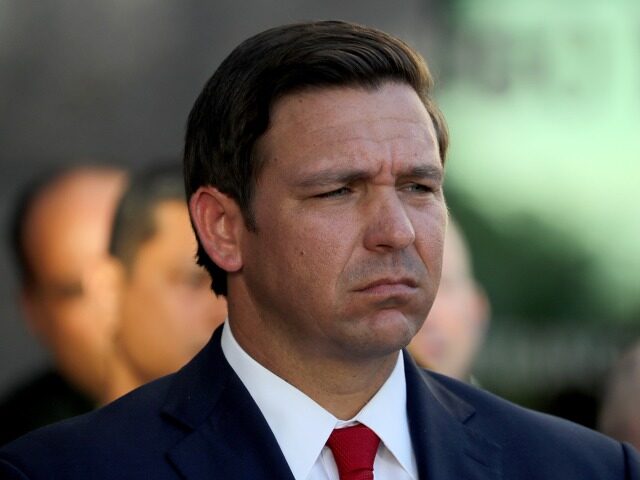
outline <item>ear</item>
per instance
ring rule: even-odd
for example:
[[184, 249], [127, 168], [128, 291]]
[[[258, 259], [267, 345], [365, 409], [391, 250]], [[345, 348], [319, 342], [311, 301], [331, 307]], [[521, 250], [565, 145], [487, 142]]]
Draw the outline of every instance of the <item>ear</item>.
[[202, 186], [191, 197], [189, 203], [190, 214], [199, 240], [208, 255], [219, 267], [228, 272], [235, 272], [241, 269], [243, 265], [240, 244], [242, 234], [245, 230], [244, 221], [239, 207], [235, 200], [224, 194], [214, 187], [208, 186]]

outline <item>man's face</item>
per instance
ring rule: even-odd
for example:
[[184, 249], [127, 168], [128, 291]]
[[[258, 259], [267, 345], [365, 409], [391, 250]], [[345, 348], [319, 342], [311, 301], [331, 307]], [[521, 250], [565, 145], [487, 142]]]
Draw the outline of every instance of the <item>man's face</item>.
[[154, 215], [156, 230], [154, 236], [140, 246], [129, 272], [125, 273], [121, 286], [121, 311], [117, 341], [117, 348], [123, 349], [140, 381], [145, 382], [177, 370], [191, 359], [206, 343], [214, 330], [226, 317], [226, 300], [216, 298], [210, 288], [210, 280], [206, 272], [195, 264], [196, 241], [190, 224], [186, 205], [177, 201], [166, 201], [158, 204]]
[[116, 202], [122, 188], [124, 177], [119, 174], [94, 174], [86, 172], [71, 175], [59, 184], [46, 191], [33, 206], [25, 227], [24, 236], [25, 248], [34, 272], [33, 285], [24, 291], [23, 306], [31, 326], [50, 350], [61, 373], [78, 388], [95, 399], [102, 393], [106, 357], [110, 346], [111, 322], [97, 291], [89, 287], [94, 267], [106, 256], [109, 228]]
[[440, 273], [446, 210], [442, 190], [442, 167], [433, 125], [427, 112], [416, 93], [407, 85], [389, 83], [376, 90], [345, 88], [311, 90], [286, 96], [273, 106], [270, 127], [257, 145], [257, 153], [266, 160], [258, 180], [253, 201], [257, 231], [243, 235], [241, 275], [251, 301], [269, 333], [310, 355], [332, 358], [369, 358], [388, 354], [406, 345], [422, 324], [434, 298]]

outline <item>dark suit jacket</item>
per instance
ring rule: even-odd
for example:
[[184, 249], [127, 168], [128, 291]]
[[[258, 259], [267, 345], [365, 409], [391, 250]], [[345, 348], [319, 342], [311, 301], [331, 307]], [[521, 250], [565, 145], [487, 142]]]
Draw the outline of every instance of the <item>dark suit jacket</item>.
[[[271, 431], [257, 406], [225, 359], [220, 346], [220, 329], [202, 352], [178, 373], [144, 386], [100, 410], [36, 431], [0, 449], [0, 479], [61, 479], [70, 480], [109, 479], [293, 479], [292, 475]], [[421, 480], [483, 480], [496, 479], [537, 480], [640, 479], [639, 459], [631, 448], [577, 425], [520, 408], [480, 390], [441, 376], [419, 370], [406, 355], [407, 404], [412, 440]], [[291, 412], [303, 421], [305, 412]]]

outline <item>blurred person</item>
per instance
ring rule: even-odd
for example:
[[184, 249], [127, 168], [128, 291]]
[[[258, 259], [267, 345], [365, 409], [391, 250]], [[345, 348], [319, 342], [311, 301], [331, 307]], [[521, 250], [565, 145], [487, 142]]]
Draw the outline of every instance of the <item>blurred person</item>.
[[432, 80], [424, 59], [402, 40], [375, 29], [338, 20], [278, 26], [245, 40], [226, 57], [204, 87], [189, 114], [185, 144], [185, 180], [191, 218], [198, 237], [198, 261], [208, 269], [215, 292], [227, 297], [229, 316], [200, 353], [178, 372], [148, 384], [93, 413], [34, 432], [0, 449], [0, 478], [36, 480], [62, 476], [67, 480], [91, 478], [353, 480], [400, 480], [507, 479], [530, 480], [640, 480], [640, 461], [633, 448], [573, 424], [527, 410], [450, 377], [419, 369], [404, 349], [424, 321], [433, 302], [439, 281], [447, 213], [442, 187], [448, 138], [445, 121], [431, 98]]
[[459, 226], [450, 217], [445, 236], [442, 271], [439, 288], [434, 303], [424, 324], [409, 344], [409, 350], [419, 365], [460, 380], [468, 382], [472, 380], [471, 373], [474, 359], [483, 342], [489, 321], [489, 302], [483, 290], [474, 278], [468, 248]]
[[112, 260], [108, 265], [112, 270], [115, 319], [114, 351], [109, 360], [105, 393], [102, 400], [107, 403], [143, 384], [177, 370], [190, 360], [207, 342], [215, 329], [226, 318], [226, 303], [223, 297], [216, 297], [210, 288], [210, 278], [205, 270], [194, 262], [197, 243], [191, 226], [184, 192], [184, 184], [180, 164], [147, 168], [133, 177], [116, 210], [109, 248]]
[[94, 268], [107, 253], [109, 231], [116, 203], [125, 183], [125, 173], [118, 169], [95, 166], [82, 166], [66, 169], [44, 176], [26, 189], [17, 203], [13, 221], [12, 244], [20, 278], [20, 305], [29, 328], [51, 355], [55, 367], [28, 381], [6, 397], [0, 406], [0, 443], [4, 443], [37, 427], [90, 410], [103, 394], [105, 368], [111, 336], [111, 318], [100, 297], [102, 293]]
[[640, 341], [620, 357], [613, 367], [606, 386], [598, 421], [598, 429], [605, 434], [615, 439], [630, 443], [640, 450]]

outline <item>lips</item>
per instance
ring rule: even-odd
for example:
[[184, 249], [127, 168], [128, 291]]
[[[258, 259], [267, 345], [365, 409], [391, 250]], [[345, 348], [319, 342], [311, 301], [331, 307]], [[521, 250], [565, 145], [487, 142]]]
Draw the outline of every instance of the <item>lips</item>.
[[406, 277], [401, 278], [384, 278], [378, 279], [367, 284], [363, 287], [356, 289], [359, 292], [377, 294], [396, 294], [407, 293], [414, 290], [418, 286], [416, 280]]

